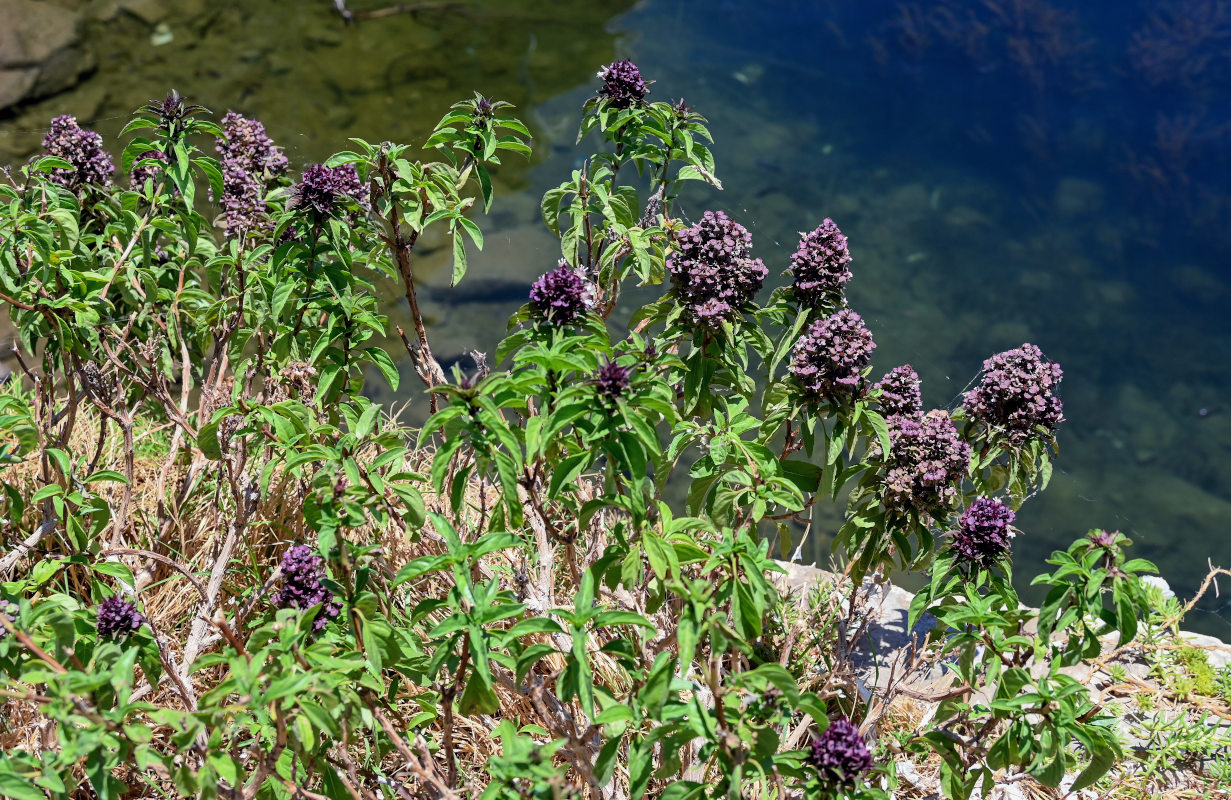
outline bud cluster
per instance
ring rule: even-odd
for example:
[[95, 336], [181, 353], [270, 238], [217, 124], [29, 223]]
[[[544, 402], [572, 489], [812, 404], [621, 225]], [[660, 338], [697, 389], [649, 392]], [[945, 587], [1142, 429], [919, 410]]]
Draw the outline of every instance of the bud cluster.
[[876, 346], [871, 333], [866, 327], [860, 315], [848, 309], [844, 309], [827, 318], [813, 322], [795, 343], [790, 371], [794, 378], [806, 392], [819, 398], [830, 400], [857, 396], [864, 387], [862, 371], [868, 364]]
[[145, 620], [133, 604], [117, 596], [113, 596], [102, 601], [97, 608], [97, 619], [96, 626], [99, 637], [113, 639], [126, 637], [138, 630]]
[[883, 416], [887, 418], [894, 416], [919, 417], [922, 412], [921, 380], [911, 365], [902, 365], [891, 370], [873, 387], [881, 393], [879, 401]]
[[958, 561], [974, 568], [989, 569], [1010, 550], [1011, 542], [1017, 531], [1012, 527], [1015, 517], [1014, 512], [1001, 502], [981, 496], [975, 500], [961, 516], [958, 529], [951, 533], [950, 546]]
[[53, 169], [48, 173], [51, 181], [70, 190], [79, 191], [84, 185], [104, 185], [109, 183], [114, 166], [111, 156], [103, 150], [103, 142], [101, 134], [80, 127], [75, 117], [71, 115], [61, 115], [51, 120], [50, 129], [42, 141], [42, 147], [46, 155], [62, 158], [72, 165], [72, 169]]
[[913, 509], [925, 515], [948, 508], [957, 497], [957, 486], [966, 472], [970, 455], [970, 446], [960, 438], [947, 412], [936, 408], [920, 418], [897, 416], [889, 419], [890, 448], [885, 476], [886, 504], [898, 510]]
[[555, 270], [547, 272], [532, 284], [529, 295], [530, 306], [538, 316], [555, 326], [561, 327], [574, 324], [589, 311], [591, 302], [585, 281], [581, 274], [562, 259]]
[[626, 109], [642, 103], [649, 92], [648, 84], [643, 78], [637, 66], [629, 60], [618, 60], [600, 69], [597, 76], [605, 82], [599, 92], [600, 97], [606, 98], [613, 108]]
[[843, 287], [853, 276], [848, 266], [851, 261], [846, 238], [832, 219], [826, 218], [819, 227], [808, 233], [803, 234], [796, 252], [791, 257], [792, 288], [797, 301], [803, 306], [816, 308], [828, 303], [838, 303], [841, 299]]
[[284, 584], [274, 598], [274, 604], [281, 608], [309, 609], [317, 605], [322, 605], [321, 611], [313, 622], [313, 630], [319, 632], [332, 620], [338, 616], [342, 605], [334, 599], [331, 591], [321, 582], [325, 576], [322, 558], [305, 545], [297, 545], [290, 548], [284, 555], [281, 562], [281, 568]]
[[853, 789], [864, 774], [873, 768], [873, 761], [863, 737], [856, 726], [848, 720], [839, 718], [832, 721], [827, 729], [813, 742], [808, 762], [817, 769], [822, 786], [830, 790]]
[[729, 219], [724, 212], [706, 211], [700, 221], [676, 234], [673, 252], [666, 261], [667, 272], [671, 275], [675, 297], [692, 322], [716, 330], [724, 322], [733, 321], [761, 289], [768, 272], [763, 262], [750, 256], [752, 237], [745, 227]]
[[1062, 403], [1054, 393], [1062, 378], [1063, 373], [1058, 363], [1048, 361], [1037, 346], [1027, 343], [1020, 347], [994, 355], [985, 361], [982, 383], [965, 396], [965, 405], [970, 417], [1005, 432], [1012, 443], [1019, 444], [1036, 435], [1040, 428], [1050, 433], [1063, 420]]

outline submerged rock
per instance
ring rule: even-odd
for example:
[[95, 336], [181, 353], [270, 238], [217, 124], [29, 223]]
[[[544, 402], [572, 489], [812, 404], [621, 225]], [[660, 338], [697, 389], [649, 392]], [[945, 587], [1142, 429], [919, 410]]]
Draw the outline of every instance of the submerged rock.
[[0, 28], [0, 111], [23, 101], [46, 96], [73, 86], [81, 75], [95, 67], [94, 55], [81, 38], [81, 17], [79, 13], [51, 3], [32, 0], [0, 0], [0, 16], [5, 22]]

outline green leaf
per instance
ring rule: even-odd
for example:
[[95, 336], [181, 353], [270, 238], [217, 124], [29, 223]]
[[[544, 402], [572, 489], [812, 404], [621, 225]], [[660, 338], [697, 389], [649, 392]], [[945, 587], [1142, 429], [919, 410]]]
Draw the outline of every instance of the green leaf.
[[218, 422], [210, 422], [200, 428], [197, 438], [197, 446], [205, 457], [211, 460], [219, 460], [223, 457], [217, 437]]
[[100, 470], [85, 478], [83, 482], [87, 484], [95, 482], [101, 482], [106, 481], [124, 484], [128, 484], [128, 479], [123, 474], [113, 470]]
[[466, 272], [467, 264], [467, 256], [465, 251], [464, 242], [460, 228], [456, 228], [453, 234], [453, 254], [454, 260], [450, 286], [453, 287], [460, 281]]
[[65, 169], [76, 172], [76, 168], [68, 161], [63, 158], [55, 156], [44, 156], [39, 158], [31, 165], [31, 169], [36, 172], [50, 172], [55, 169]]
[[0, 796], [13, 798], [15, 800], [46, 800], [46, 796], [32, 785], [29, 780], [9, 772], [0, 772]]
[[92, 569], [97, 573], [115, 578], [130, 586], [134, 585], [134, 577], [130, 568], [126, 565], [122, 563], [109, 561], [100, 561], [92, 565]]
[[465, 688], [459, 702], [459, 712], [464, 715], [479, 714], [495, 714], [500, 708], [498, 697], [493, 690], [488, 678], [477, 669], [468, 676]]

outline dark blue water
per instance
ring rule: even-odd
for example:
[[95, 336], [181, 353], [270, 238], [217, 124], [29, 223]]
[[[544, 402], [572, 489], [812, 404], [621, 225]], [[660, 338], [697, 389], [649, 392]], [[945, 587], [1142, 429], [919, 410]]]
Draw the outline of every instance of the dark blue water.
[[[923, 376], [926, 403], [953, 407], [987, 355], [1029, 340], [1064, 365], [1066, 414], [1058, 473], [1050, 490], [1024, 507], [1017, 546], [1021, 574], [1034, 574], [1047, 553], [1095, 526], [1125, 531], [1183, 595], [1191, 595], [1211, 562], [1231, 565], [1231, 346], [1228, 215], [1231, 192], [1231, 11], [1214, 2], [1020, 2], [806, 2], [646, 3], [616, 21], [625, 54], [639, 61], [660, 97], [684, 96], [712, 119], [725, 192], [699, 201], [731, 210], [754, 229], [765, 262], [785, 265], [795, 234], [831, 215], [848, 234], [856, 263], [849, 296], [877, 333], [879, 368], [910, 360]], [[1231, 630], [1227, 601], [1208, 597], [1189, 624], [1224, 635]]]

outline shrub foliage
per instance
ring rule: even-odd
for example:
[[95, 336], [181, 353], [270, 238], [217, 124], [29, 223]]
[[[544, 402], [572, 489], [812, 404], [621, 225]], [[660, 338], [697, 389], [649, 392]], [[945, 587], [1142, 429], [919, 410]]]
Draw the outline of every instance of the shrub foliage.
[[[504, 156], [530, 154], [529, 132], [502, 103], [477, 95], [448, 110], [417, 160], [409, 146], [361, 142], [294, 178], [260, 123], [230, 112], [219, 123], [175, 93], [142, 109], [127, 129], [119, 182], [95, 135], [60, 117], [45, 152], [0, 184], [0, 296], [19, 334], [20, 373], [0, 394], [0, 468], [4, 473], [0, 664], [10, 743], [0, 761], [0, 794], [13, 797], [518, 798], [886, 797], [902, 751], [939, 753], [945, 794], [962, 798], [996, 774], [1025, 772], [1054, 787], [1067, 772], [1088, 786], [1122, 754], [1106, 718], [1062, 667], [1097, 653], [1101, 634], [1132, 640], [1146, 601], [1136, 576], [1152, 566], [1123, 558], [1124, 537], [1100, 533], [1057, 555], [1042, 610], [1023, 608], [1010, 582], [1014, 510], [1049, 482], [1061, 371], [1031, 345], [992, 357], [964, 408], [925, 410], [913, 368], [871, 378], [872, 335], [843, 294], [859, 267], [832, 219], [803, 236], [781, 286], [759, 302], [768, 273], [744, 225], [715, 209], [690, 226], [673, 215], [684, 182], [719, 184], [704, 118], [682, 103], [653, 102], [635, 65], [617, 61], [583, 111], [579, 137], [596, 151], [541, 202], [545, 225], [560, 238], [561, 260], [535, 283], [494, 355], [448, 377], [433, 354], [416, 298], [415, 245], [430, 227], [452, 241], [454, 284], [484, 237], [471, 212], [493, 205], [492, 171]], [[931, 578], [911, 610], [941, 623], [898, 678], [941, 661], [957, 678], [927, 725], [895, 744], [877, 734], [889, 690], [869, 697], [849, 663], [861, 627], [859, 599], [893, 569], [925, 570]], [[832, 602], [799, 603], [775, 577], [771, 538], [787, 552], [811, 531], [814, 510], [838, 503], [845, 522], [830, 534], [847, 578], [834, 584]], [[421, 430], [409, 430], [363, 394], [370, 380], [400, 381], [379, 287], [401, 286], [416, 330], [401, 337], [432, 414]], [[663, 287], [657, 299], [612, 320], [635, 286]]]

